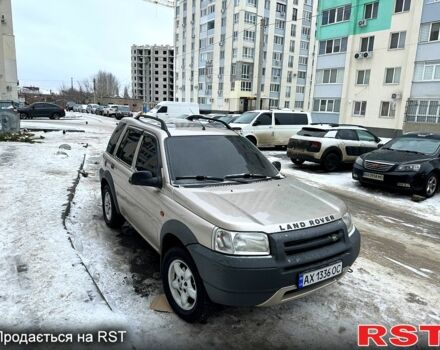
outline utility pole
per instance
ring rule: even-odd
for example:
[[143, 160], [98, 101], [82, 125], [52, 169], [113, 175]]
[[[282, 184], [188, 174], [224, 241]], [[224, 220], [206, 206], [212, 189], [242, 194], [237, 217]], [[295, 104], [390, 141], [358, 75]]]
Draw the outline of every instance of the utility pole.
[[73, 77], [71, 77], [71, 91], [73, 91]]
[[96, 103], [96, 78], [93, 78], [93, 86], [94, 100], [95, 105]]
[[263, 79], [263, 70], [264, 48], [264, 33], [265, 21], [263, 16], [260, 20], [260, 32], [259, 49], [258, 47], [259, 53], [258, 65], [257, 82], [257, 87], [256, 108], [257, 110], [261, 109], [261, 94], [262, 92], [261, 87]]

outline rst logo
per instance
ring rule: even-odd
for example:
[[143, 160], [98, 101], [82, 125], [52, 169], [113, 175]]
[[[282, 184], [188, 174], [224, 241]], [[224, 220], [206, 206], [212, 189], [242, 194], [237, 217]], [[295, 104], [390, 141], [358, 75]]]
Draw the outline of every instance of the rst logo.
[[[403, 324], [392, 326], [389, 330], [385, 326], [377, 324], [358, 325], [358, 334], [357, 345], [360, 347], [367, 347], [371, 346], [384, 347], [390, 346], [401, 347], [410, 347], [419, 343], [419, 335], [426, 334], [428, 339], [428, 347], [440, 347], [440, 325], [421, 325], [417, 327], [409, 324]], [[422, 346], [427, 344], [418, 344]]]

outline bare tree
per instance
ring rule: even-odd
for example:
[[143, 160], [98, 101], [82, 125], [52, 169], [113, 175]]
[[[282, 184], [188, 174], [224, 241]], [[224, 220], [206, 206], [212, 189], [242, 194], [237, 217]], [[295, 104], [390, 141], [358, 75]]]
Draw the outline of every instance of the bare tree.
[[120, 85], [118, 79], [111, 72], [100, 71], [93, 77], [94, 81], [95, 92], [97, 98], [110, 97], [115, 97], [119, 95], [119, 91]]
[[129, 89], [129, 88], [127, 84], [124, 88], [123, 97], [127, 99], [128, 98], [130, 98]]

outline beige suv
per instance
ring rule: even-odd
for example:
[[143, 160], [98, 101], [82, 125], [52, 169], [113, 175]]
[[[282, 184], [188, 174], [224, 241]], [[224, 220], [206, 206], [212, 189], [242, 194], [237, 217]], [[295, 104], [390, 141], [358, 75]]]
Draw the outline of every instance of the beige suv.
[[333, 196], [299, 182], [292, 178], [285, 178], [279, 173], [280, 163], [272, 163], [248, 140], [238, 135], [222, 122], [199, 123], [203, 117], [193, 117], [193, 121], [184, 120], [168, 121], [146, 116], [139, 119], [125, 118], [117, 126], [104, 153], [100, 173], [104, 221], [111, 227], [117, 227], [125, 218], [161, 256], [161, 274], [165, 293], [172, 308], [181, 319], [192, 322], [206, 318], [212, 303], [234, 306], [267, 306], [291, 300], [328, 285], [343, 276], [358, 256], [360, 245], [360, 236], [344, 203]]

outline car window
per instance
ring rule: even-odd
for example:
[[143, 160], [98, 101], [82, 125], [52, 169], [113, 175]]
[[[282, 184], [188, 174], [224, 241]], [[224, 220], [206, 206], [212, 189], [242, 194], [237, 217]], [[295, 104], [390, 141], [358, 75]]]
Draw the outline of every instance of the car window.
[[241, 124], [247, 124], [251, 123], [254, 119], [259, 113], [257, 112], [245, 112], [234, 121], [234, 123]]
[[327, 131], [325, 130], [314, 128], [303, 128], [296, 134], [300, 136], [315, 137], [323, 137], [326, 135]]
[[272, 115], [269, 113], [262, 113], [257, 119], [257, 121], [260, 123], [258, 124], [259, 126], [264, 125], [272, 125]]
[[162, 106], [158, 111], [157, 113], [167, 113], [167, 106]]
[[45, 106], [45, 104], [41, 103], [40, 103], [36, 103], [34, 106], [34, 108], [39, 109], [47, 108]]
[[136, 170], [141, 171], [150, 171], [155, 178], [158, 174], [158, 154], [157, 139], [150, 135], [144, 135], [143, 141], [141, 146], [139, 152], [136, 164]]
[[113, 133], [108, 143], [106, 151], [111, 154], [113, 154], [113, 152], [120, 137], [125, 127], [125, 124], [121, 123], [119, 124], [118, 124]]
[[308, 121], [307, 114], [303, 113], [275, 113], [275, 124], [278, 125], [307, 125]]
[[348, 129], [338, 130], [337, 137], [338, 139], [347, 140], [356, 140], [357, 142], [358, 138], [356, 132], [353, 130]]
[[128, 165], [131, 166], [138, 143], [142, 134], [141, 131], [135, 129], [129, 128], [124, 135], [119, 147], [116, 153], [116, 157], [117, 157]]
[[369, 132], [364, 130], [357, 130], [358, 137], [360, 141], [376, 142], [376, 137]]

